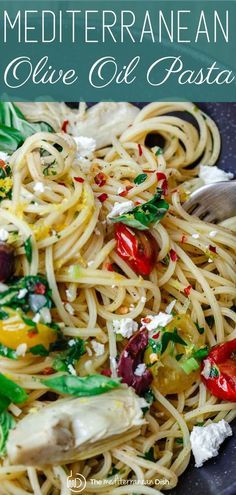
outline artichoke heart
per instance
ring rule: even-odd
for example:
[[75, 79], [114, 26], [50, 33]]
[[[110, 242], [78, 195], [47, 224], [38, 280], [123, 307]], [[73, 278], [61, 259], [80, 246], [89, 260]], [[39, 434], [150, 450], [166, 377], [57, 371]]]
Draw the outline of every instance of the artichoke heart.
[[26, 415], [9, 434], [7, 445], [7, 452], [11, 463], [32, 466], [70, 462], [76, 459], [88, 458], [101, 453], [137, 435], [141, 427], [145, 422], [143, 418], [143, 413], [141, 408], [145, 406], [145, 401], [136, 396], [132, 388], [121, 388], [101, 395], [82, 398], [62, 399], [44, 407], [37, 412]]

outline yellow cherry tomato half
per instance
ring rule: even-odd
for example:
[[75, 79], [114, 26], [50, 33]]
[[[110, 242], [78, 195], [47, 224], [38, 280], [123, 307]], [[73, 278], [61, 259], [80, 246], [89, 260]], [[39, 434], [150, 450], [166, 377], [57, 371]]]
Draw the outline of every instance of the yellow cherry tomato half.
[[21, 344], [26, 344], [28, 349], [37, 345], [42, 345], [48, 350], [51, 343], [55, 342], [57, 338], [56, 331], [41, 323], [37, 323], [35, 327], [33, 327], [25, 323], [21, 317], [20, 313], [8, 307], [4, 307], [4, 311], [9, 314], [9, 318], [0, 321], [0, 343], [5, 346], [14, 350]]
[[[173, 354], [173, 357], [170, 352], [170, 343], [165, 352], [161, 355], [157, 355], [157, 360], [155, 361], [154, 353], [148, 348], [145, 353], [145, 361], [153, 375], [155, 385], [161, 393], [165, 395], [179, 393], [183, 392], [193, 384], [199, 376], [199, 370], [193, 372], [188, 375], [183, 370]], [[204, 336], [200, 335], [194, 323], [188, 315], [177, 315], [166, 327], [166, 331], [172, 332], [177, 328], [178, 335], [189, 345], [185, 346], [177, 343], [174, 344], [175, 348], [175, 354], [184, 354], [184, 356], [188, 357], [188, 353], [192, 352], [194, 346], [201, 347], [204, 342]]]

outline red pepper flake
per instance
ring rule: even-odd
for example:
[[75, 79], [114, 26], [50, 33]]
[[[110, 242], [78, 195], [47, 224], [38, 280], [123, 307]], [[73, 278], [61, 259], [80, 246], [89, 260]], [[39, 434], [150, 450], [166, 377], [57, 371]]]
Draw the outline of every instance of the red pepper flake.
[[45, 375], [49, 375], [54, 374], [55, 370], [51, 367], [47, 367], [43, 369], [42, 374]]
[[6, 165], [6, 164], [4, 160], [0, 160], [0, 168], [1, 168], [5, 169]]
[[69, 121], [67, 120], [65, 120], [62, 125], [61, 130], [66, 133], [67, 133], [67, 127], [69, 123]]
[[104, 369], [106, 370], [102, 370], [101, 373], [103, 375], [109, 377], [111, 376], [111, 370], [109, 369]]
[[43, 283], [39, 282], [35, 284], [34, 289], [34, 293], [44, 295], [46, 291], [46, 287]]
[[143, 152], [142, 148], [140, 144], [138, 144], [138, 148], [139, 156], [142, 156]]
[[187, 297], [188, 297], [192, 288], [192, 286], [191, 285], [187, 286], [185, 289], [184, 287], [184, 292]]
[[151, 337], [154, 339], [158, 339], [158, 338], [160, 334], [160, 332], [159, 332]]
[[29, 338], [34, 338], [38, 333], [39, 332], [35, 329], [33, 330], [28, 331], [28, 334]]
[[161, 188], [162, 187], [163, 192], [164, 196], [166, 196], [168, 192], [168, 184], [167, 179], [165, 174], [161, 172], [157, 172], [157, 177], [158, 181], [161, 180], [163, 180], [162, 184]]
[[187, 242], [187, 238], [188, 240], [187, 236], [183, 235], [182, 235], [181, 239], [181, 243], [183, 243]]
[[99, 195], [98, 198], [101, 203], [102, 203], [107, 200], [108, 196], [106, 193], [103, 193]]
[[178, 256], [176, 252], [172, 249], [171, 249], [169, 253], [171, 260], [174, 261], [174, 262], [178, 260]]
[[100, 187], [104, 186], [106, 184], [106, 180], [107, 178], [105, 174], [101, 172], [97, 174], [94, 178], [95, 183]]
[[209, 245], [209, 251], [214, 252], [212, 253], [216, 254], [216, 247], [212, 245]]
[[76, 182], [83, 183], [84, 181], [85, 180], [81, 177], [73, 177], [73, 178]]
[[135, 201], [135, 205], [137, 206], [141, 204], [143, 204], [139, 201]]
[[128, 185], [120, 194], [119, 192], [119, 196], [123, 197], [127, 196], [128, 192], [134, 187], [130, 185]]

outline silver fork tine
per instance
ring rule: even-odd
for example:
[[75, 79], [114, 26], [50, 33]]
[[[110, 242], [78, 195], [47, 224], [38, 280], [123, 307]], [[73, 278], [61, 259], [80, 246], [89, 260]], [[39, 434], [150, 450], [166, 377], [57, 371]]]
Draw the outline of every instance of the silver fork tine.
[[192, 193], [188, 201], [183, 204], [184, 209], [189, 213], [200, 218], [202, 220], [212, 223], [220, 222], [231, 217], [236, 216], [236, 179], [228, 182], [219, 182], [203, 186]]

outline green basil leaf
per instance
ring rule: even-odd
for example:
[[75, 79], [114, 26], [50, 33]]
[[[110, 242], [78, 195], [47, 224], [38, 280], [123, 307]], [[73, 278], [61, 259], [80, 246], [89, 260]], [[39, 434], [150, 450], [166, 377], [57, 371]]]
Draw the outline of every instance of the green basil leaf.
[[0, 124], [0, 151], [12, 154], [19, 146], [23, 144], [24, 141], [22, 136], [20, 132], [16, 129], [9, 127], [5, 126], [7, 125]]
[[150, 450], [144, 453], [144, 458], [147, 460], [154, 462], [156, 461], [154, 454], [154, 447], [152, 447], [149, 449]]
[[84, 377], [73, 376], [69, 375], [65, 375], [53, 378], [42, 380], [42, 383], [54, 390], [63, 394], [75, 396], [77, 397], [90, 396], [102, 394], [120, 386], [120, 379], [112, 379], [102, 375], [95, 374]]
[[146, 230], [150, 225], [158, 223], [164, 216], [169, 208], [169, 204], [162, 198], [161, 200], [162, 190], [158, 188], [156, 193], [151, 200], [136, 207], [130, 211], [124, 214], [110, 219], [115, 223], [120, 222], [132, 227], [136, 228], [140, 230]]
[[12, 415], [6, 411], [3, 411], [0, 415], [0, 438], [1, 436], [0, 443], [0, 456], [1, 456], [5, 455], [6, 449], [6, 445], [10, 429], [12, 429], [15, 425], [15, 421]]
[[200, 361], [202, 361], [207, 355], [208, 357], [209, 351], [209, 350], [207, 346], [203, 347], [205, 348], [201, 348], [196, 351], [193, 352], [192, 357]]
[[162, 353], [164, 353], [170, 341], [171, 342], [178, 343], [184, 346], [188, 345], [187, 344], [179, 335], [176, 328], [175, 328], [173, 332], [164, 331], [162, 338], [161, 345], [162, 343]]
[[25, 401], [28, 397], [28, 396], [24, 389], [13, 381], [1, 373], [0, 374], [0, 395], [2, 395], [8, 398], [12, 402], [17, 403], [21, 403]]
[[175, 440], [176, 444], [182, 445], [183, 443], [183, 438], [181, 437], [177, 437]]
[[2, 395], [0, 395], [0, 413], [1, 413], [6, 410], [9, 406], [11, 402], [8, 398]]
[[24, 243], [24, 245], [26, 257], [29, 263], [31, 263], [32, 259], [32, 240], [31, 236], [29, 236]]
[[141, 173], [143, 174], [139, 174], [134, 180], [134, 183], [138, 185], [142, 183], [146, 180], [147, 176], [147, 174], [145, 173]]

